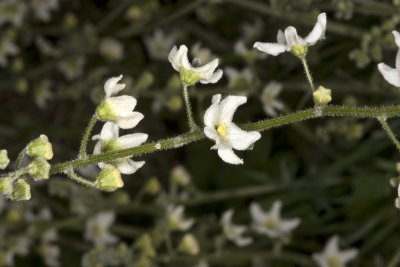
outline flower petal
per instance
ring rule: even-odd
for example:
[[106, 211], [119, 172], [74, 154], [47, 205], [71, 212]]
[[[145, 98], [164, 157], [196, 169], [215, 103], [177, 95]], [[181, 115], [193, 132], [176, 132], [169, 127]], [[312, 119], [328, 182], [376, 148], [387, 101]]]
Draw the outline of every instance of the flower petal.
[[281, 44], [286, 45], [286, 38], [282, 30], [278, 30], [277, 39], [278, 44]]
[[120, 117], [117, 119], [117, 123], [120, 128], [125, 129], [130, 129], [136, 126], [144, 117], [144, 116], [142, 113], [138, 112], [132, 112], [126, 116]]
[[400, 69], [400, 47], [397, 52], [395, 65], [396, 69]]
[[120, 171], [123, 174], [132, 174], [134, 173], [145, 164], [145, 161], [143, 161], [137, 162], [130, 159], [123, 159], [125, 160], [120, 160], [116, 165], [116, 166]]
[[106, 95], [107, 98], [116, 94], [125, 88], [125, 84], [118, 84], [118, 82], [122, 79], [123, 75], [121, 73], [121, 75], [114, 77], [108, 79], [105, 83], [104, 88]]
[[262, 210], [261, 206], [257, 203], [253, 202], [250, 206], [250, 213], [253, 220], [256, 224], [260, 223], [263, 224], [267, 218], [267, 214]]
[[398, 47], [400, 48], [400, 34], [399, 32], [394, 30], [393, 32], [392, 30], [392, 33], [395, 39], [395, 41]]
[[348, 263], [347, 262], [352, 260], [357, 257], [358, 253], [357, 249], [350, 249], [343, 251], [339, 253], [339, 256], [343, 263], [344, 264]]
[[234, 210], [232, 209], [228, 209], [230, 210], [225, 211], [222, 216], [221, 220], [221, 224], [225, 227], [230, 226], [232, 223], [232, 217], [234, 213]]
[[238, 236], [240, 237], [237, 237], [234, 241], [237, 246], [242, 247], [246, 246], [252, 243], [253, 241], [254, 240], [250, 237], [244, 237]]
[[302, 45], [306, 42], [297, 34], [297, 30], [292, 26], [290, 26], [286, 28], [284, 34], [285, 35], [287, 44], [291, 47], [291, 46], [296, 45]]
[[271, 55], [276, 56], [286, 51], [286, 45], [277, 43], [266, 43], [256, 42], [253, 47], [263, 52]]
[[135, 134], [130, 134], [122, 136], [118, 138], [118, 142], [121, 146], [123, 148], [130, 148], [138, 146], [147, 141], [148, 135], [143, 133], [133, 133]]
[[205, 84], [214, 83], [218, 82], [222, 77], [223, 73], [224, 72], [220, 69], [218, 70], [211, 75], [212, 76], [207, 79], [204, 79], [200, 80], [200, 83]]
[[204, 127], [204, 132], [207, 137], [211, 139], [216, 141], [218, 143], [220, 142], [220, 138], [218, 134], [214, 128], [215, 127], [209, 126], [211, 127], [208, 126]]
[[261, 134], [259, 132], [253, 131], [248, 132], [246, 131], [241, 130], [238, 126], [233, 123], [231, 123], [228, 128], [227, 138], [234, 149], [239, 150], [245, 150], [249, 148], [252, 144], [261, 138]]
[[119, 130], [118, 125], [112, 122], [106, 122], [103, 126], [100, 135], [93, 136], [93, 140], [98, 139], [100, 139], [104, 141], [110, 140], [118, 138], [119, 134]]
[[324, 253], [327, 255], [337, 255], [339, 251], [338, 243], [339, 241], [339, 237], [337, 235], [333, 235], [328, 241], [324, 250]]
[[327, 21], [326, 13], [322, 13], [318, 15], [317, 21], [314, 27], [307, 37], [306, 36], [305, 40], [309, 45], [314, 45], [318, 40], [323, 39], [325, 38], [325, 34]]
[[218, 149], [218, 154], [223, 161], [227, 163], [236, 165], [241, 164], [243, 164], [243, 160], [241, 159], [236, 155], [234, 153], [231, 147], [221, 146]]
[[219, 115], [219, 104], [221, 99], [221, 95], [219, 94], [215, 95], [214, 95], [212, 100], [212, 104], [206, 111], [204, 117], [204, 124], [209, 127], [214, 127], [215, 124]]
[[274, 218], [278, 218], [279, 220], [281, 211], [282, 203], [280, 200], [277, 200], [273, 202], [272, 207], [270, 212], [270, 216]]
[[300, 219], [296, 218], [293, 219], [281, 220], [280, 227], [282, 231], [282, 232], [287, 233], [291, 232], [293, 229], [297, 228], [300, 223]]
[[123, 116], [129, 114], [135, 107], [137, 103], [137, 101], [134, 97], [126, 95], [121, 95], [123, 96], [112, 97], [108, 98], [112, 106], [113, 110], [117, 115], [118, 116]]
[[225, 123], [227, 124], [231, 122], [234, 114], [237, 108], [241, 105], [247, 102], [247, 97], [243, 96], [233, 96], [232, 95], [225, 97], [220, 103], [219, 110], [220, 108], [220, 114], [219, 123]]
[[392, 68], [387, 65], [384, 63], [380, 63], [379, 65], [378, 63], [378, 68], [385, 80], [391, 84], [397, 87], [400, 87], [400, 70], [398, 69]]

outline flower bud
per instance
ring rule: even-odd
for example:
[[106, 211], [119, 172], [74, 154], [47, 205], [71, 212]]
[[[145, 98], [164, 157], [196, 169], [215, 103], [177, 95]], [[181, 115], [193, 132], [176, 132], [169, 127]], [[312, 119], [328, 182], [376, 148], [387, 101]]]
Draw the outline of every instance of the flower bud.
[[150, 179], [145, 186], [144, 190], [147, 194], [154, 195], [158, 194], [160, 192], [161, 188], [161, 187], [160, 183], [156, 177], [154, 177]]
[[8, 157], [8, 155], [7, 150], [3, 149], [4, 150], [0, 150], [0, 169], [5, 169], [8, 165], [10, 161]]
[[184, 167], [180, 166], [176, 166], [171, 172], [170, 178], [171, 182], [177, 185], [182, 186], [186, 186], [190, 183], [191, 177], [190, 179], [190, 175]]
[[325, 105], [331, 102], [332, 99], [331, 94], [331, 90], [324, 87], [323, 86], [319, 86], [317, 90], [313, 92], [313, 97], [315, 105], [320, 106]]
[[31, 197], [30, 185], [24, 180], [22, 179], [20, 179], [15, 182], [12, 192], [11, 197], [12, 200], [17, 201], [29, 200]]
[[139, 90], [145, 90], [149, 88], [154, 82], [154, 77], [152, 73], [148, 71], [144, 71], [139, 78], [136, 84], [136, 89]]
[[200, 248], [197, 239], [191, 234], [185, 234], [183, 238], [181, 240], [178, 247], [178, 251], [193, 256], [197, 255], [200, 251]]
[[53, 155], [52, 145], [49, 141], [47, 136], [45, 135], [40, 135], [38, 138], [30, 142], [27, 147], [27, 154], [32, 157], [40, 157], [45, 159], [48, 160], [52, 159]]
[[300, 58], [304, 58], [307, 54], [308, 50], [308, 45], [305, 44], [305, 45], [296, 44], [291, 47], [291, 52], [296, 56]]
[[49, 178], [50, 165], [45, 159], [41, 158], [37, 158], [29, 164], [29, 173], [35, 181], [44, 180]]
[[151, 258], [156, 256], [156, 252], [154, 248], [153, 243], [151, 237], [147, 234], [143, 234], [136, 243], [135, 245], [140, 249], [143, 256], [149, 257]]
[[9, 177], [5, 177], [0, 179], [0, 194], [7, 195], [11, 194], [13, 189], [13, 186], [12, 181]]
[[97, 178], [97, 182], [99, 186], [100, 190], [111, 192], [114, 191], [119, 188], [123, 187], [124, 184], [121, 176], [121, 172], [116, 168], [111, 165], [106, 165], [100, 173], [98, 177]]

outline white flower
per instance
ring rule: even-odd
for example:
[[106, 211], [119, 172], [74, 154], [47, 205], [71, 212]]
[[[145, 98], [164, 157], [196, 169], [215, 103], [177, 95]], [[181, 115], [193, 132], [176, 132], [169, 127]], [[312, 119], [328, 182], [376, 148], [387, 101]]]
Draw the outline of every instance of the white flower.
[[168, 225], [169, 229], [174, 231], [178, 230], [179, 231], [186, 231], [191, 228], [194, 223], [194, 219], [184, 219], [184, 209], [186, 209], [182, 206], [174, 206], [170, 205], [167, 209], [167, 213]]
[[[100, 134], [93, 136], [93, 140], [99, 140], [96, 144], [94, 148], [94, 154], [99, 154], [105, 152], [123, 149], [135, 147], [140, 145], [146, 141], [149, 135], [142, 133], [138, 133], [130, 134], [119, 137], [119, 129], [117, 125], [111, 122], [106, 122], [103, 127]], [[146, 163], [143, 161], [137, 162], [132, 160], [128, 158], [122, 158], [109, 163], [113, 165], [119, 169], [121, 173], [126, 174], [131, 174], [135, 172]], [[98, 163], [99, 168], [105, 168], [106, 164], [102, 162]]]
[[266, 213], [262, 209], [258, 203], [252, 203], [250, 207], [250, 211], [253, 222], [253, 226], [256, 231], [262, 234], [264, 234], [272, 238], [281, 238], [286, 236], [300, 224], [300, 219], [296, 218], [292, 219], [282, 219], [280, 214], [282, 205], [281, 201], [278, 200], [274, 202], [270, 211]]
[[171, 182], [176, 184], [177, 185], [182, 186], [186, 186], [190, 183], [191, 179], [191, 177], [189, 173], [183, 166], [179, 165], [175, 167], [174, 167], [171, 172], [170, 177]]
[[234, 51], [236, 55], [240, 56], [246, 60], [250, 62], [253, 62], [258, 59], [265, 59], [268, 55], [257, 50], [251, 49], [250, 50], [242, 40], [238, 40], [235, 44], [234, 47]]
[[396, 43], [399, 48], [396, 57], [395, 68], [390, 67], [384, 63], [380, 63], [378, 64], [378, 68], [381, 73], [386, 81], [393, 85], [397, 87], [400, 87], [400, 33], [397, 31], [392, 31]]
[[220, 60], [216, 59], [202, 66], [198, 67], [193, 67], [190, 63], [188, 59], [188, 49], [185, 45], [181, 45], [178, 50], [175, 45], [170, 52], [168, 58], [174, 69], [180, 73], [182, 81], [187, 85], [193, 85], [198, 82], [205, 84], [212, 83], [216, 83], [222, 76], [223, 72], [220, 68], [215, 72]]
[[147, 50], [151, 58], [159, 60], [166, 60], [168, 57], [169, 52], [173, 46], [175, 42], [175, 38], [176, 39], [174, 34], [165, 35], [163, 31], [159, 29], [157, 29], [152, 36], [148, 36], [144, 38], [144, 42], [145, 42]]
[[125, 88], [125, 84], [119, 84], [118, 82], [122, 79], [122, 75], [110, 78], [105, 82], [104, 88], [106, 95], [105, 99], [101, 103], [96, 110], [96, 113], [99, 119], [103, 121], [111, 121], [116, 123], [120, 128], [125, 129], [130, 129], [136, 126], [143, 118], [143, 114], [133, 111], [137, 103], [136, 98], [127, 95], [117, 96], [113, 96]]
[[39, 247], [39, 253], [41, 254], [46, 265], [52, 267], [56, 267], [60, 265], [59, 258], [61, 250], [60, 250], [59, 246], [55, 245], [56, 244], [52, 243], [58, 240], [58, 235], [57, 231], [53, 228], [50, 228], [50, 229], [44, 232], [41, 238], [41, 243]]
[[31, 6], [37, 18], [42, 21], [47, 22], [51, 19], [51, 16], [50, 12], [57, 9], [59, 6], [59, 0], [32, 0], [32, 4]]
[[276, 56], [286, 51], [291, 51], [297, 55], [301, 52], [309, 46], [313, 45], [319, 40], [324, 38], [325, 34], [327, 19], [325, 13], [321, 13], [318, 17], [317, 21], [314, 27], [307, 37], [304, 39], [297, 34], [297, 30], [292, 26], [287, 27], [283, 33], [280, 29], [278, 32], [277, 39], [277, 43], [265, 43], [257, 42], [253, 45], [257, 49], [271, 55]]
[[12, 40], [6, 37], [3, 37], [0, 42], [0, 66], [4, 67], [8, 65], [8, 60], [7, 58], [8, 56], [12, 56], [18, 54], [19, 50], [18, 48]]
[[229, 209], [223, 213], [221, 220], [221, 222], [223, 229], [225, 235], [227, 239], [233, 242], [238, 246], [241, 247], [246, 246], [252, 242], [252, 238], [248, 237], [247, 238], [242, 236], [243, 234], [247, 229], [247, 227], [239, 225], [234, 225], [232, 222], [232, 218], [234, 211], [233, 209]]
[[246, 67], [241, 71], [239, 71], [231, 67], [226, 67], [225, 70], [228, 80], [228, 86], [229, 88], [242, 89], [247, 89], [248, 86], [252, 84], [253, 78], [253, 74], [250, 68]]
[[313, 258], [317, 263], [321, 267], [345, 267], [346, 263], [354, 259], [358, 255], [357, 249], [351, 249], [340, 251], [338, 245], [339, 238], [335, 235], [329, 239], [327, 243], [323, 252], [313, 254]]
[[214, 57], [210, 49], [202, 47], [200, 42], [196, 42], [192, 47], [191, 50], [191, 54], [199, 63], [200, 64], [203, 62], [207, 62], [211, 61]]
[[261, 95], [261, 102], [262, 102], [265, 113], [270, 116], [273, 117], [277, 116], [277, 110], [279, 111], [283, 110], [284, 106], [284, 104], [280, 101], [277, 98], [281, 91], [283, 86], [282, 84], [274, 81], [272, 81], [265, 86]]
[[204, 124], [205, 122], [204, 132], [207, 137], [215, 141], [217, 143], [210, 149], [217, 149], [219, 155], [223, 161], [232, 164], [243, 164], [243, 160], [233, 153], [233, 149], [240, 150], [246, 150], [262, 136], [256, 131], [247, 132], [242, 130], [235, 124], [232, 121], [234, 113], [239, 105], [246, 103], [247, 99], [245, 96], [228, 96], [221, 101], [221, 94], [213, 95], [212, 104], [207, 110], [204, 117]]
[[14, 266], [14, 259], [16, 255], [20, 256], [24, 256], [28, 254], [30, 252], [31, 240], [25, 237], [21, 237], [14, 240], [13, 240], [10, 246], [5, 254], [5, 262], [7, 266]]
[[6, 23], [10, 23], [14, 26], [20, 26], [22, 23], [26, 13], [26, 5], [22, 1], [10, 0], [4, 0], [0, 1], [0, 26]]
[[122, 44], [117, 39], [111, 38], [108, 37], [101, 40], [99, 48], [99, 53], [107, 59], [111, 61], [118, 61], [122, 59], [124, 54], [124, 49]]
[[115, 219], [115, 214], [110, 211], [102, 212], [87, 220], [86, 224], [85, 233], [85, 239], [92, 242], [98, 246], [103, 246], [109, 244], [113, 244], [117, 242], [117, 237], [113, 235], [109, 232], [109, 229], [113, 223]]
[[80, 77], [83, 73], [83, 69], [85, 62], [85, 58], [80, 56], [74, 56], [76, 57], [71, 57], [67, 58], [60, 63], [58, 67], [62, 73], [63, 73], [67, 80], [73, 80], [76, 78]]

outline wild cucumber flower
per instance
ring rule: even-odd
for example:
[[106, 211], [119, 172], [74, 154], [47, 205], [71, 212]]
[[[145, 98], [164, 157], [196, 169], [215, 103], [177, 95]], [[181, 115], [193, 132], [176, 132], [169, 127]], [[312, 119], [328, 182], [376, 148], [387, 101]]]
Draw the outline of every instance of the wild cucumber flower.
[[182, 206], [175, 206], [177, 207], [170, 205], [172, 206], [168, 206], [167, 210], [167, 214], [168, 226], [170, 230], [175, 231], [186, 231], [191, 228], [194, 223], [194, 219], [184, 219], [184, 209], [186, 209]]
[[200, 247], [198, 242], [194, 235], [189, 233], [190, 234], [185, 234], [181, 240], [178, 246], [178, 251], [193, 256], [197, 255], [200, 251]]
[[5, 177], [0, 179], [0, 194], [4, 195], [8, 195], [12, 193], [13, 187], [13, 180], [9, 177]]
[[[118, 125], [111, 122], [106, 122], [103, 127], [100, 134], [92, 137], [93, 140], [99, 140], [96, 144], [94, 148], [94, 154], [98, 154], [111, 151], [122, 149], [130, 148], [138, 146], [147, 141], [148, 135], [143, 133], [130, 134], [119, 137], [119, 130]], [[131, 174], [135, 172], [146, 163], [143, 161], [137, 162], [132, 160], [128, 158], [118, 159], [109, 163], [117, 168], [124, 174]], [[102, 169], [107, 165], [101, 161], [98, 165]]]
[[11, 199], [15, 201], [18, 201], [29, 200], [31, 197], [30, 185], [24, 180], [22, 179], [18, 179], [14, 184], [13, 189], [11, 195]]
[[225, 70], [224, 70], [228, 79], [228, 87], [232, 89], [240, 90], [247, 89], [252, 84], [254, 80], [253, 77], [254, 77], [253, 73], [250, 68], [247, 67], [240, 71], [234, 68], [230, 67], [226, 67]]
[[329, 239], [327, 243], [323, 252], [313, 254], [313, 258], [317, 263], [321, 267], [345, 267], [346, 263], [354, 259], [358, 255], [357, 249], [354, 248], [342, 251], [339, 250], [338, 242], [339, 240], [338, 236], [335, 235]]
[[327, 21], [326, 14], [322, 12], [318, 17], [315, 25], [309, 35], [304, 39], [297, 34], [297, 30], [292, 26], [287, 27], [283, 33], [280, 29], [278, 32], [277, 39], [277, 43], [266, 43], [256, 42], [254, 45], [255, 48], [261, 51], [271, 55], [276, 56], [286, 51], [291, 51], [295, 55], [302, 58], [306, 55], [308, 50], [308, 46], [312, 46], [319, 40], [325, 38], [325, 33]]
[[247, 132], [242, 130], [235, 124], [232, 121], [234, 113], [239, 106], [247, 102], [247, 98], [244, 96], [228, 96], [221, 101], [221, 94], [213, 95], [212, 104], [207, 110], [204, 116], [204, 124], [205, 122], [204, 132], [207, 137], [215, 141], [217, 143], [210, 149], [217, 149], [219, 155], [223, 161], [232, 164], [243, 164], [243, 160], [233, 153], [233, 149], [240, 150], [246, 150], [261, 137], [260, 133], [253, 131]]
[[96, 114], [101, 121], [110, 121], [116, 123], [120, 128], [125, 129], [130, 129], [136, 126], [143, 118], [143, 114], [133, 111], [136, 105], [137, 101], [134, 97], [126, 95], [118, 96], [113, 96], [125, 88], [125, 84], [119, 84], [118, 82], [122, 79], [122, 75], [110, 78], [105, 82], [104, 89], [106, 94], [106, 98], [100, 103], [96, 110]]
[[220, 68], [215, 72], [220, 60], [216, 59], [202, 66], [198, 67], [193, 67], [190, 63], [188, 57], [188, 49], [185, 45], [181, 45], [178, 50], [175, 45], [170, 52], [168, 58], [173, 67], [176, 71], [180, 72], [181, 79], [184, 84], [188, 85], [193, 85], [199, 82], [205, 84], [212, 83], [216, 83], [222, 76], [223, 72]]
[[93, 217], [88, 219], [86, 223], [85, 234], [85, 239], [92, 242], [98, 246], [103, 246], [109, 244], [113, 244], [117, 242], [117, 237], [113, 235], [109, 232], [109, 228], [111, 227], [114, 222], [115, 218], [115, 214], [110, 211], [106, 211], [97, 214]]
[[262, 234], [264, 234], [272, 238], [283, 238], [290, 234], [291, 231], [297, 227], [300, 223], [300, 219], [296, 218], [292, 219], [282, 219], [280, 214], [281, 212], [282, 202], [278, 200], [273, 203], [271, 210], [268, 212], [264, 212], [258, 203], [251, 203], [250, 210], [251, 216], [253, 220], [253, 226], [256, 231]]
[[318, 89], [313, 92], [313, 98], [315, 105], [320, 106], [322, 106], [327, 104], [332, 101], [331, 90], [322, 86], [319, 86]]
[[384, 63], [380, 63], [378, 64], [378, 68], [385, 80], [389, 83], [397, 87], [400, 87], [400, 33], [397, 31], [392, 31], [392, 33], [395, 39], [396, 44], [399, 48], [396, 57], [395, 68], [390, 67]]
[[29, 173], [35, 181], [45, 180], [49, 178], [50, 164], [43, 158], [37, 158], [31, 162], [28, 167], [29, 169]]
[[247, 238], [242, 236], [243, 234], [247, 229], [247, 227], [239, 225], [234, 225], [232, 222], [232, 217], [234, 213], [234, 209], [229, 209], [223, 213], [221, 221], [224, 233], [227, 239], [235, 243], [237, 246], [242, 247], [247, 245], [251, 243], [252, 242], [252, 238], [248, 237]]
[[278, 96], [282, 90], [283, 85], [280, 83], [273, 81], [271, 81], [265, 86], [261, 95], [261, 101], [263, 105], [263, 108], [266, 114], [272, 117], [274, 117], [278, 115], [278, 111], [282, 111], [284, 107], [283, 103], [277, 99]]
[[114, 191], [119, 188], [123, 187], [124, 184], [121, 176], [121, 172], [116, 168], [114, 166], [107, 164], [109, 165], [105, 165], [103, 169], [100, 173], [96, 180], [98, 184], [100, 189], [106, 191], [110, 191], [108, 192]]

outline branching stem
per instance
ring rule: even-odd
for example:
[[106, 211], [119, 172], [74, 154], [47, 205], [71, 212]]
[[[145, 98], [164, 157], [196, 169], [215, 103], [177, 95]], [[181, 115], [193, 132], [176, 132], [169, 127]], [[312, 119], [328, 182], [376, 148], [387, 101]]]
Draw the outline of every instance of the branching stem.
[[95, 125], [97, 121], [97, 117], [95, 113], [90, 120], [85, 130], [80, 146], [80, 150], [79, 154], [81, 158], [85, 158], [87, 157], [86, 153], [87, 143], [90, 137], [92, 130]]
[[390, 139], [399, 151], [400, 153], [400, 144], [398, 140], [393, 132], [391, 128], [388, 124], [386, 120], [386, 117], [382, 116], [377, 118], [379, 119], [378, 120], [382, 126], [382, 127]]

